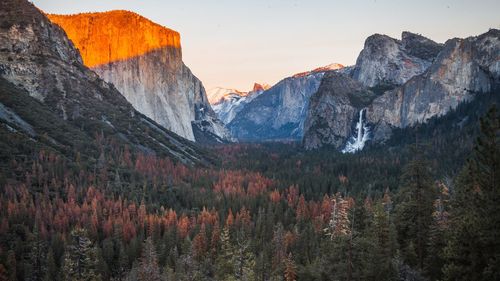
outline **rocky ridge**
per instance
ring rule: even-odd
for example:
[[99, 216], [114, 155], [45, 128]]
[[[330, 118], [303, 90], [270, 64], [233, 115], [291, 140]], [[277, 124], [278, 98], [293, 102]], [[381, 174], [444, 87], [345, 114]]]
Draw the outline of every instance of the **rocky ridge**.
[[[371, 90], [375, 95], [370, 102], [353, 107], [358, 112], [365, 108], [363, 116], [371, 129], [370, 136], [373, 142], [383, 142], [389, 138], [393, 128], [403, 128], [424, 122], [433, 117], [443, 115], [460, 103], [469, 101], [478, 94], [499, 91], [500, 39], [500, 31], [493, 29], [481, 35], [464, 39], [452, 39], [441, 45], [419, 35], [407, 32], [403, 32], [401, 41], [382, 35], [373, 35], [366, 40], [365, 46], [352, 70], [343, 72], [362, 84], [366, 91]], [[332, 118], [329, 123], [325, 119], [325, 105], [312, 101], [308, 111], [308, 124], [303, 141], [306, 148], [313, 149], [328, 144], [340, 149], [352, 134], [357, 120], [352, 114], [353, 108], [351, 102], [347, 107], [343, 101], [332, 102], [343, 88], [335, 79], [345, 80], [345, 77], [325, 77], [322, 86], [314, 96], [317, 101], [328, 101], [327, 104], [339, 103], [338, 108], [326, 110], [331, 113], [326, 119]], [[324, 124], [319, 127], [314, 124]]]
[[311, 96], [304, 128], [305, 134], [303, 140], [306, 149], [315, 149], [327, 144], [340, 148], [352, 134], [352, 123], [358, 115], [360, 109], [368, 105], [375, 96], [375, 94], [362, 85], [362, 84], [346, 75], [335, 72], [328, 72], [324, 76], [317, 92]]
[[386, 35], [376, 34], [371, 36], [366, 39], [363, 49], [359, 55], [352, 73], [353, 78], [367, 87], [384, 86], [395, 86], [402, 85], [412, 77], [423, 73], [431, 64], [442, 48], [442, 45], [435, 42], [422, 36], [408, 32], [403, 32], [401, 40], [394, 39]]
[[302, 138], [305, 119], [310, 97], [316, 92], [320, 84], [322, 78], [325, 72], [338, 69], [343, 66], [335, 63], [328, 66], [305, 72], [296, 74], [282, 80], [272, 87], [258, 95], [245, 105], [227, 126], [231, 132], [233, 136], [242, 141], [259, 141], [282, 140], [299, 140]]

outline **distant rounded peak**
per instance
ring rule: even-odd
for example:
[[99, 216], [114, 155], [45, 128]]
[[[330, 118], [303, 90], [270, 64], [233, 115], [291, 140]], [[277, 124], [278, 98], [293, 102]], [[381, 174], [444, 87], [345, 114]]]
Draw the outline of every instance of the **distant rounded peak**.
[[311, 74], [325, 72], [329, 71], [338, 70], [344, 68], [344, 65], [337, 63], [331, 63], [331, 64], [313, 69], [314, 70], [298, 73], [293, 75], [292, 77], [295, 78], [303, 77], [307, 76]]
[[216, 104], [232, 96], [236, 96], [243, 97], [248, 95], [248, 92], [238, 91], [240, 90], [226, 88], [222, 87], [215, 87], [210, 89], [206, 92], [208, 100], [210, 104]]
[[259, 83], [255, 82], [253, 87], [252, 92], [263, 91], [268, 90], [271, 86], [269, 84], [263, 83]]
[[391, 37], [387, 35], [383, 34], [376, 33], [366, 38], [365, 43], [365, 48], [368, 46], [376, 46], [380, 44], [389, 43], [399, 43], [399, 40]]

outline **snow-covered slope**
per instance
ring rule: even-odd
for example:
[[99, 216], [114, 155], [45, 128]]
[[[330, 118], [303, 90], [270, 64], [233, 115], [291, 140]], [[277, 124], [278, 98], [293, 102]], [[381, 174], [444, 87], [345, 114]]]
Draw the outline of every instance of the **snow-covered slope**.
[[207, 94], [209, 101], [212, 105], [212, 107], [215, 112], [220, 120], [225, 124], [229, 124], [233, 120], [237, 113], [241, 111], [245, 105], [250, 102], [264, 91], [268, 89], [270, 85], [264, 84], [255, 83], [252, 91], [246, 92], [239, 91], [235, 89], [228, 89], [220, 87], [213, 88], [207, 92]]

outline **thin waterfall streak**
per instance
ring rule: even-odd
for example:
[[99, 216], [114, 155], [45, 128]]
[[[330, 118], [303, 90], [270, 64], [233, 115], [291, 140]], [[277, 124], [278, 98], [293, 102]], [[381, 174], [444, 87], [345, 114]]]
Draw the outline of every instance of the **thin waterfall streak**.
[[365, 124], [363, 115], [366, 110], [366, 108], [360, 109], [358, 121], [356, 124], [356, 132], [354, 136], [347, 142], [345, 147], [342, 151], [342, 153], [354, 153], [358, 151], [363, 149], [365, 144], [369, 139], [369, 127]]

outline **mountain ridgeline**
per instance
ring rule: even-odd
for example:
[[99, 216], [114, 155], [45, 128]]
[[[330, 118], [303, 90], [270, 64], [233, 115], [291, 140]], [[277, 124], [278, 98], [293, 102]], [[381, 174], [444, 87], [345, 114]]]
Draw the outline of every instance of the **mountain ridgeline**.
[[282, 80], [277, 84], [256, 96], [252, 96], [252, 100], [244, 103], [239, 107], [238, 112], [231, 121], [227, 125], [233, 136], [242, 141], [250, 141], [254, 142], [276, 140], [298, 140], [302, 138], [303, 134], [304, 123], [310, 98], [317, 90], [325, 72], [336, 69], [342, 69], [343, 66], [339, 64], [332, 64], [327, 66], [318, 68], [314, 70], [296, 74]]
[[[478, 95], [485, 93], [495, 93], [499, 92], [500, 60], [500, 30], [492, 29], [481, 35], [463, 39], [455, 38], [440, 44], [420, 35], [404, 31], [399, 41], [386, 35], [376, 34], [367, 38], [354, 66], [344, 67], [337, 64], [292, 76], [284, 79], [269, 89], [242, 103], [239, 97], [220, 102], [216, 104], [218, 116], [227, 116], [223, 109], [231, 108], [232, 112], [229, 119], [225, 118], [227, 125], [233, 136], [242, 141], [254, 142], [288, 140], [301, 141], [306, 149], [316, 149], [323, 146], [331, 146], [339, 150], [354, 152], [346, 147], [354, 142], [359, 133], [358, 126], [362, 126], [362, 133], [357, 148], [363, 148], [365, 143], [385, 143], [391, 136], [394, 129], [410, 127], [420, 123], [424, 123], [432, 117], [445, 115], [449, 110], [457, 107], [460, 103], [469, 102]], [[233, 102], [238, 111], [233, 110]]]
[[[401, 41], [382, 35], [374, 35], [368, 38], [354, 68], [346, 74], [326, 74], [318, 90], [312, 97], [309, 105], [303, 143], [306, 149], [313, 149], [326, 145], [340, 149], [346, 145], [350, 137], [357, 134], [358, 113], [363, 110], [362, 117], [369, 135], [365, 140], [371, 139], [373, 143], [383, 143], [389, 139], [394, 129], [410, 127], [420, 123], [424, 123], [432, 117], [445, 115], [450, 109], [455, 108], [461, 103], [470, 101], [478, 95], [492, 92], [498, 94], [500, 82], [500, 31], [493, 29], [481, 35], [464, 39], [451, 39], [442, 45], [418, 35], [404, 32]], [[357, 85], [346, 90], [347, 86], [356, 84], [351, 79], [358, 81]], [[350, 98], [345, 98], [348, 93]]]

